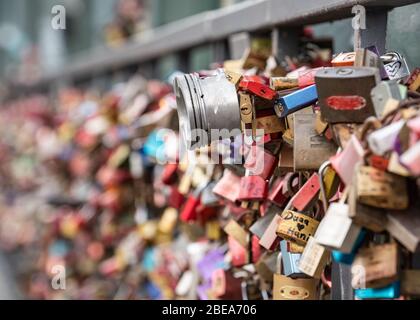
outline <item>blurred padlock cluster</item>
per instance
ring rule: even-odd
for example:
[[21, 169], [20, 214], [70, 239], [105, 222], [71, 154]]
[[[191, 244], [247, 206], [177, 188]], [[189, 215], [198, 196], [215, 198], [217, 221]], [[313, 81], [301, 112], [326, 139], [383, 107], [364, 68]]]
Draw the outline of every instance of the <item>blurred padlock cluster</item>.
[[403, 56], [393, 51], [380, 56], [374, 46], [332, 56], [324, 50], [309, 48], [299, 57], [286, 57], [283, 62], [274, 57], [270, 38], [255, 37], [242, 59], [226, 61], [214, 70], [203, 70], [193, 74], [174, 75], [165, 83], [137, 76], [105, 93], [71, 88], [61, 91], [58, 97], [34, 96], [5, 103], [1, 109], [1, 182], [0, 241], [1, 247], [22, 257], [15, 269], [21, 289], [26, 297], [37, 299], [135, 299], [316, 300], [331, 299], [332, 289], [341, 278], [333, 277], [333, 265], [346, 265], [351, 273], [351, 286], [356, 299], [411, 299], [420, 296], [420, 271], [418, 250], [420, 238], [419, 182], [420, 168], [420, 69], [410, 72]]

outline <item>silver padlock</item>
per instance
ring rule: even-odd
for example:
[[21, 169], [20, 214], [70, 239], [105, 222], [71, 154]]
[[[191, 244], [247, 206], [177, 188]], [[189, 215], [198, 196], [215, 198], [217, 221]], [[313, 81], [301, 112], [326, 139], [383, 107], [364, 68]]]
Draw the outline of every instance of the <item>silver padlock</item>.
[[371, 96], [375, 111], [378, 117], [382, 117], [385, 107], [385, 106], [389, 99], [399, 100], [398, 101], [402, 100], [401, 92], [398, 83], [395, 81], [381, 81], [377, 86], [373, 88], [371, 92]]
[[381, 60], [383, 61], [385, 69], [390, 80], [395, 80], [400, 81], [398, 80], [406, 81], [410, 76], [410, 71], [408, 67], [407, 63], [404, 57], [400, 54], [392, 51], [393, 52], [388, 52], [381, 56]]
[[285, 276], [293, 278], [304, 278], [308, 276], [300, 270], [299, 266], [299, 262], [301, 258], [302, 254], [300, 253], [294, 253], [290, 252], [288, 244], [289, 243], [285, 240], [284, 240], [280, 242], [281, 254], [282, 258], [283, 270]]
[[241, 135], [241, 121], [239, 103], [235, 85], [228, 81], [223, 70], [219, 69], [215, 75], [204, 78], [200, 78], [198, 74], [187, 74], [177, 77], [174, 82], [181, 135], [187, 148], [192, 150], [204, 146], [209, 145], [213, 141], [217, 141], [221, 138], [232, 138]]

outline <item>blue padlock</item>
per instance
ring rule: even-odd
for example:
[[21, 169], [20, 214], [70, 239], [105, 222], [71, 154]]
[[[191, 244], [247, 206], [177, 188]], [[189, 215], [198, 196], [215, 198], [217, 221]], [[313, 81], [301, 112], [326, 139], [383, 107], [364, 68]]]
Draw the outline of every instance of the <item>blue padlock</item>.
[[362, 228], [351, 252], [352, 253], [345, 253], [335, 250], [332, 253], [333, 260], [338, 263], [346, 264], [347, 265], [351, 265], [353, 262], [356, 255], [358, 249], [359, 249], [363, 242], [366, 234], [366, 230]]
[[293, 113], [316, 102], [318, 99], [318, 95], [316, 85], [312, 85], [302, 89], [298, 90], [294, 92], [280, 98], [276, 101], [274, 109], [278, 117], [285, 117], [292, 113]]
[[287, 241], [284, 240], [280, 242], [281, 255], [282, 257], [283, 271], [284, 275], [293, 278], [304, 278], [308, 277], [306, 274], [302, 273], [298, 266], [302, 255], [301, 253], [291, 253], [289, 250]]
[[395, 299], [400, 297], [400, 281], [396, 281], [385, 287], [381, 288], [376, 288], [356, 289], [355, 292], [355, 297], [359, 299]]

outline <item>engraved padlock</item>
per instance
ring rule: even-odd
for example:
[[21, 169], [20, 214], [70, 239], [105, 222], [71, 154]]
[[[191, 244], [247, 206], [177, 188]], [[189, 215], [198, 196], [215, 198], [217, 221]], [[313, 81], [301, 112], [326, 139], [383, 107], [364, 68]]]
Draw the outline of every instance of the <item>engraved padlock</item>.
[[388, 52], [381, 56], [381, 59], [384, 64], [385, 69], [390, 80], [399, 80], [406, 81], [410, 76], [410, 71], [407, 64], [406, 59], [402, 55], [397, 52]]
[[240, 201], [259, 201], [263, 200], [267, 198], [268, 190], [268, 182], [259, 176], [245, 176], [241, 178], [241, 185], [239, 194], [238, 199]]

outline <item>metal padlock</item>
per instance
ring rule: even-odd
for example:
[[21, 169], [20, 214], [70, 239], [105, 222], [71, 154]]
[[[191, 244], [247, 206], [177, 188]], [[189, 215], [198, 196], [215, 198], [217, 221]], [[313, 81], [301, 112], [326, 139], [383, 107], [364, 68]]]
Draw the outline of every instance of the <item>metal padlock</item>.
[[197, 210], [200, 205], [201, 200], [200, 198], [200, 194], [194, 193], [196, 194], [191, 194], [188, 198], [179, 216], [180, 220], [184, 222], [188, 222], [197, 220]]
[[323, 135], [319, 135], [315, 130], [316, 114], [297, 113], [293, 115], [294, 117], [294, 171], [305, 170], [317, 170], [320, 166], [323, 163], [336, 153], [337, 147], [334, 143], [327, 140]]
[[380, 117], [384, 114], [385, 106], [389, 99], [393, 99], [398, 101], [402, 100], [402, 98], [398, 83], [394, 81], [381, 81], [377, 86], [373, 88], [371, 92], [371, 96], [375, 111], [378, 117]]
[[272, 284], [273, 280], [273, 276], [276, 271], [277, 253], [275, 252], [267, 252], [263, 253], [259, 261], [256, 263], [255, 268], [258, 274], [262, 280], [270, 284]]
[[277, 95], [276, 91], [275, 91], [268, 86], [263, 84], [259, 82], [246, 80], [247, 79], [244, 79], [240, 82], [239, 87], [240, 89], [247, 92], [258, 96], [264, 99], [269, 100], [273, 100]]
[[320, 68], [315, 68], [303, 71], [300, 71], [298, 74], [298, 82], [299, 88], [304, 88], [315, 84], [315, 74], [319, 71], [323, 69], [322, 67]]
[[320, 192], [319, 177], [315, 172], [299, 190], [294, 197], [292, 205], [297, 211], [304, 211], [313, 206], [318, 199], [319, 193]]
[[270, 86], [273, 90], [278, 91], [297, 88], [299, 87], [299, 84], [298, 79], [285, 77], [271, 77], [270, 80]]
[[342, 122], [353, 123], [361, 123], [369, 117], [375, 115], [375, 111], [370, 94], [372, 89], [379, 83], [380, 79], [378, 69], [365, 67], [362, 68], [349, 67], [345, 68], [326, 68], [318, 72], [315, 78], [319, 96], [319, 103], [323, 120], [330, 123], [338, 123]]
[[416, 252], [420, 247], [420, 217], [418, 213], [418, 208], [412, 207], [402, 212], [394, 213], [388, 213], [387, 215], [386, 230], [408, 250], [411, 252]]
[[338, 67], [353, 66], [355, 61], [356, 53], [354, 52], [342, 52], [335, 56], [331, 62], [332, 66], [334, 67]]
[[343, 195], [339, 203], [332, 203], [320, 223], [314, 237], [318, 243], [332, 250], [337, 250], [346, 253], [351, 253], [356, 243], [361, 231], [360, 227], [354, 224], [348, 216], [349, 206], [344, 203], [347, 196]]
[[205, 78], [201, 78], [196, 74], [187, 74], [176, 78], [174, 82], [174, 87], [176, 96], [179, 120], [180, 133], [187, 148], [192, 149], [207, 145], [214, 140], [219, 140], [220, 136], [210, 134], [212, 129], [227, 130], [233, 135], [236, 136], [241, 134], [241, 120], [238, 97], [235, 85], [228, 81], [223, 71], [219, 70], [216, 75]]
[[242, 280], [234, 277], [231, 271], [220, 269], [218, 269], [213, 272], [212, 277], [212, 282], [211, 280], [212, 285], [211, 290], [214, 296], [219, 299], [224, 300], [242, 300], [242, 290], [241, 286]]
[[324, 247], [316, 242], [316, 240], [312, 237], [310, 237], [306, 245], [299, 262], [299, 268], [302, 272], [311, 277], [318, 279], [320, 279], [323, 272], [328, 262], [330, 254], [328, 250]]
[[401, 282], [397, 281], [385, 287], [381, 288], [376, 288], [356, 289], [355, 292], [355, 297], [358, 299], [396, 299], [400, 297], [400, 283]]
[[281, 207], [285, 205], [289, 197], [285, 192], [284, 193], [283, 187], [286, 182], [286, 178], [280, 178], [276, 180], [275, 180], [271, 188], [270, 189], [267, 200], [276, 205], [277, 206]]
[[374, 232], [384, 232], [385, 228], [386, 217], [381, 209], [365, 205], [361, 203], [357, 200], [357, 177], [354, 177], [353, 183], [350, 188], [349, 193], [349, 211], [348, 213], [350, 218], [357, 224], [365, 228]]
[[275, 106], [275, 111], [278, 117], [282, 118], [292, 113], [311, 105], [315, 103], [318, 99], [317, 87], [314, 84], [305, 88], [301, 89], [289, 94], [282, 97], [277, 100]]
[[293, 253], [290, 251], [289, 242], [285, 240], [281, 240], [283, 241], [280, 241], [280, 246], [282, 258], [283, 270], [284, 275], [293, 278], [303, 278], [307, 277], [307, 275], [301, 272], [299, 268], [299, 262], [302, 254], [300, 253]]
[[367, 139], [370, 149], [377, 155], [383, 156], [387, 152], [393, 150], [398, 135], [405, 124], [405, 120], [400, 120], [382, 128], [374, 131], [368, 135]]
[[249, 238], [249, 234], [243, 227], [238, 224], [235, 220], [231, 219], [228, 223], [224, 228], [224, 230], [229, 236], [233, 238], [240, 244], [245, 248], [248, 248]]
[[363, 228], [357, 239], [351, 252], [349, 253], [344, 253], [340, 251], [336, 250], [333, 250], [332, 253], [333, 260], [338, 263], [349, 265], [351, 265], [353, 262], [356, 256], [356, 254], [359, 248], [360, 248], [364, 241], [366, 236], [366, 232]]
[[416, 68], [412, 73], [408, 81], [407, 80], [407, 84], [409, 88], [409, 90], [418, 92], [420, 88], [420, 68]]
[[331, 158], [331, 165], [337, 173], [345, 185], [351, 184], [355, 170], [357, 164], [363, 161], [363, 159], [365, 152], [360, 142], [355, 135], [352, 135], [349, 142], [343, 150], [343, 151]]
[[361, 203], [373, 206], [378, 208], [398, 210], [403, 210], [407, 208], [409, 204], [409, 199], [408, 197], [406, 179], [403, 177], [394, 175], [377, 169], [372, 167], [364, 166], [360, 166], [356, 172], [357, 178], [357, 198]]
[[280, 151], [279, 158], [279, 166], [280, 170], [283, 170], [283, 172], [288, 172], [293, 171], [294, 157], [293, 147], [289, 145], [286, 143], [284, 143]]
[[407, 80], [410, 76], [410, 72], [406, 61], [404, 57], [400, 54], [396, 52], [388, 52], [384, 54], [386, 55], [381, 56], [381, 59], [384, 64], [385, 69], [390, 80]]
[[420, 141], [419, 141], [400, 156], [400, 161], [410, 172], [413, 176], [420, 176]]
[[403, 270], [401, 274], [401, 292], [404, 296], [405, 295], [416, 297], [420, 296], [420, 270], [417, 270], [411, 269], [409, 270]]
[[319, 300], [319, 287], [320, 281], [316, 279], [312, 278], [305, 278], [293, 279], [282, 274], [282, 255], [280, 252], [277, 258], [277, 270], [273, 277], [273, 300]]
[[355, 54], [354, 67], [375, 67], [373, 68], [379, 67], [379, 62], [380, 58], [378, 55], [367, 48], [360, 48], [356, 50]]
[[171, 234], [174, 230], [176, 226], [178, 218], [178, 213], [176, 209], [172, 208], [166, 208], [159, 222], [158, 226], [158, 230], [163, 233], [167, 234]]
[[220, 197], [228, 200], [232, 202], [236, 202], [239, 196], [241, 183], [241, 177], [235, 174], [229, 169], [225, 169], [222, 177], [213, 188], [213, 193]]
[[170, 193], [168, 201], [168, 205], [174, 208], [179, 210], [185, 202], [185, 196], [181, 193], [178, 190], [175, 186], [171, 186], [170, 189]]
[[204, 188], [201, 194], [201, 204], [205, 206], [214, 206], [219, 205], [220, 202], [218, 197], [217, 197], [213, 191], [213, 190], [217, 183], [215, 182], [211, 182]]
[[277, 214], [272, 218], [272, 219], [269, 225], [260, 239], [259, 243], [261, 246], [267, 250], [272, 250], [277, 246], [279, 239], [279, 238], [276, 232], [278, 225], [279, 221], [281, 220], [281, 216]]
[[262, 238], [265, 232], [269, 226], [271, 222], [277, 213], [275, 212], [278, 211], [274, 208], [273, 207], [269, 208], [267, 213], [262, 217], [257, 219], [254, 223], [248, 230], [260, 239]]
[[265, 180], [269, 180], [271, 177], [278, 162], [278, 158], [267, 151], [263, 148], [256, 145], [252, 145], [250, 150], [246, 158], [244, 166], [249, 172], [253, 176], [257, 175], [261, 177]]
[[252, 102], [251, 95], [241, 92], [239, 92], [239, 101], [241, 117], [241, 121], [245, 124], [249, 124], [253, 122], [252, 121], [254, 117], [253, 113], [254, 111], [253, 103]]
[[[399, 259], [398, 258], [398, 248], [396, 243], [386, 243], [388, 244], [376, 245], [359, 249], [352, 265], [352, 274], [353, 272], [352, 282], [356, 288], [360, 288], [360, 284], [362, 283], [368, 287], [375, 288], [380, 288], [388, 285], [397, 280], [398, 276]], [[361, 273], [359, 272], [360, 268], [365, 271]]]
[[268, 293], [264, 288], [263, 290], [259, 280], [257, 275], [257, 277], [253, 276], [255, 277], [250, 277], [242, 281], [241, 285], [242, 293], [242, 300], [244, 301], [251, 300], [255, 301], [256, 300], [268, 300]]
[[240, 190], [238, 198], [239, 201], [260, 201], [266, 199], [268, 194], [268, 182], [259, 176], [245, 176], [241, 178]]
[[277, 233], [281, 238], [286, 239], [301, 245], [305, 245], [309, 238], [309, 237], [314, 235], [319, 224], [319, 221], [304, 214], [290, 210], [284, 210], [281, 216], [282, 218], [279, 224], [277, 229]]

